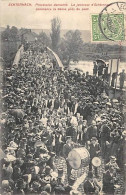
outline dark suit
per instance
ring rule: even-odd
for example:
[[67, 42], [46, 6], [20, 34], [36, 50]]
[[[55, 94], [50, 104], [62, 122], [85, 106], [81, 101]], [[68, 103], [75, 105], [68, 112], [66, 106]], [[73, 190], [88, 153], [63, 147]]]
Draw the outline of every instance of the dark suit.
[[77, 138], [77, 133], [75, 128], [71, 126], [70, 125], [67, 129], [66, 134], [66, 136], [71, 136], [73, 142], [76, 142]]
[[92, 125], [88, 127], [87, 132], [88, 140], [89, 140], [93, 137], [97, 137], [97, 127]]
[[69, 153], [72, 149], [72, 146], [67, 145], [69, 144], [64, 144], [63, 149], [63, 154], [64, 158], [67, 158]]
[[103, 191], [108, 194], [114, 194], [114, 188], [113, 175], [111, 175], [109, 170], [107, 170], [103, 175]]
[[52, 104], [52, 100], [48, 100], [47, 105], [48, 108], [51, 108]]
[[54, 109], [58, 109], [60, 105], [59, 100], [55, 100], [54, 103]]
[[97, 152], [100, 151], [100, 147], [99, 143], [96, 143], [94, 146], [91, 142], [90, 147], [90, 158], [93, 159], [93, 158], [98, 156]]
[[86, 194], [87, 195], [94, 194], [96, 189], [92, 181], [92, 184], [90, 180], [86, 180], [84, 184], [84, 190]]
[[[69, 144], [65, 144], [63, 147], [63, 156], [65, 159], [69, 158], [68, 157], [69, 152], [73, 149], [73, 147], [68, 145]], [[68, 180], [69, 182], [69, 178], [71, 174], [71, 169], [72, 169], [68, 161], [66, 160], [67, 167], [67, 174]]]

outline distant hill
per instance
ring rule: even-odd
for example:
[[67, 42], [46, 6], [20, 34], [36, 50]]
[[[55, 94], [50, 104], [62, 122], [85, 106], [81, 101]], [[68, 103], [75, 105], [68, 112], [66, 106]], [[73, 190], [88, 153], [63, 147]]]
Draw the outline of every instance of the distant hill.
[[0, 27], [0, 33], [4, 31], [6, 28], [4, 27]]
[[[82, 41], [83, 39], [84, 43], [91, 43], [91, 31], [89, 30], [81, 30], [77, 29], [81, 32]], [[51, 31], [48, 29], [42, 29], [44, 30], [40, 29], [31, 29], [33, 33], [34, 31], [37, 35], [38, 34], [43, 31], [44, 32], [49, 36]], [[115, 41], [106, 41], [104, 42], [100, 42], [103, 44], [113, 45], [117, 45], [120, 43], [117, 41], [113, 42]], [[63, 37], [66, 32], [70, 30], [71, 29], [62, 29], [61, 32], [61, 37]], [[123, 44], [123, 46], [126, 46], [126, 41], [124, 41]], [[92, 42], [93, 45], [93, 43], [96, 44], [98, 43], [99, 45], [99, 42]]]
[[[89, 30], [80, 30], [82, 36], [82, 40], [85, 42], [90, 42], [91, 38], [91, 35]], [[44, 32], [49, 36], [51, 31], [47, 29], [42, 29], [44, 30], [38, 29], [32, 29], [32, 32], [36, 32], [34, 33], [38, 34], [43, 31]], [[66, 33], [66, 32], [70, 30], [68, 29], [65, 29], [61, 30], [61, 37], [63, 37]]]

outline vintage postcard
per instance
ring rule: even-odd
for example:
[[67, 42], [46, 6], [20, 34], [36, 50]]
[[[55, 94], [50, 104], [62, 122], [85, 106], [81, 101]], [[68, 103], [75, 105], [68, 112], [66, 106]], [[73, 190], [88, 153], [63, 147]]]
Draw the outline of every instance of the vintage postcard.
[[0, 0], [0, 98], [1, 102], [0, 106], [0, 122], [1, 126], [0, 137], [0, 162], [1, 168], [0, 173], [0, 195], [29, 195], [33, 194], [44, 195], [102, 195], [121, 195], [126, 194], [125, 184], [126, 174], [126, 74], [126, 2], [108, 0], [104, 1], [96, 0], [22, 0]]

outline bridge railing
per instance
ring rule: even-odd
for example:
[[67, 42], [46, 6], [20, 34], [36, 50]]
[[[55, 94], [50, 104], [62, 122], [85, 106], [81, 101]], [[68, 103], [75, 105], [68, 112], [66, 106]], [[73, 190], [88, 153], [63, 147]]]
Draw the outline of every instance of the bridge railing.
[[23, 54], [24, 50], [24, 46], [22, 45], [18, 50], [15, 57], [13, 62], [13, 66], [17, 66], [18, 67], [19, 62]]

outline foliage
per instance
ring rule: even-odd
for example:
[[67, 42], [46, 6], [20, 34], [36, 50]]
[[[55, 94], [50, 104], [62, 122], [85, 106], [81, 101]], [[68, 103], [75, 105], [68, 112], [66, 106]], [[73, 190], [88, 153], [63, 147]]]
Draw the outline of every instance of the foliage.
[[60, 34], [61, 22], [59, 18], [53, 18], [51, 21], [51, 35], [50, 33], [52, 44], [52, 49], [55, 51], [57, 51], [59, 42], [60, 42]]
[[11, 27], [11, 29], [8, 25], [7, 28], [3, 31], [1, 35], [2, 41], [17, 41], [19, 38], [18, 33], [18, 29], [14, 26]]
[[81, 56], [81, 52], [83, 44], [82, 37], [81, 39], [81, 34], [79, 30], [71, 31], [71, 30], [67, 32], [64, 36], [64, 37], [61, 42], [59, 48], [59, 53], [62, 53], [61, 60], [62, 58], [62, 61], [69, 65], [69, 64], [71, 60], [74, 61], [79, 61]]
[[43, 43], [44, 46], [48, 46], [49, 48], [51, 46], [51, 42], [50, 38], [46, 33], [42, 31], [38, 36], [38, 40]]
[[11, 65], [13, 61], [19, 45], [20, 45], [19, 34], [19, 33], [18, 29], [14, 26], [13, 25], [10, 29], [9, 24], [6, 29], [1, 33], [1, 55], [3, 58], [5, 62], [6, 67], [7, 66], [11, 66]]

